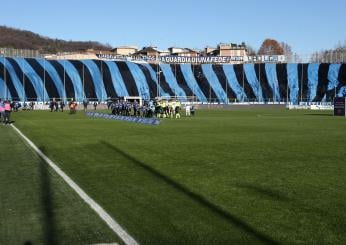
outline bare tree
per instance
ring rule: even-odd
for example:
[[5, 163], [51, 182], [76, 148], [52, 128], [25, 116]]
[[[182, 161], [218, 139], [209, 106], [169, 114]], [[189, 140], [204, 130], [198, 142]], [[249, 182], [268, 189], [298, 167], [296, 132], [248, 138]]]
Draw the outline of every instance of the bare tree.
[[297, 55], [293, 53], [291, 46], [284, 42], [281, 42], [280, 44], [283, 50], [283, 53], [286, 57], [286, 61], [290, 63], [292, 62], [296, 62], [297, 58]]
[[252, 46], [248, 45], [246, 45], [247, 55], [250, 56], [255, 56], [256, 55], [256, 51]]
[[310, 58], [310, 62], [319, 63], [342, 63], [346, 62], [346, 41], [343, 42], [343, 44], [340, 40], [337, 45], [336, 45], [334, 49], [325, 50], [317, 51], [312, 54]]

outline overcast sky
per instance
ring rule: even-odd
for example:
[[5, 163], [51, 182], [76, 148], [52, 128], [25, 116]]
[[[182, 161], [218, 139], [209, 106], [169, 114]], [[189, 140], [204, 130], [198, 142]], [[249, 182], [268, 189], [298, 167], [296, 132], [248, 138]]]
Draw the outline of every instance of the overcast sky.
[[173, 46], [197, 48], [201, 49], [207, 46], [216, 46], [219, 42], [248, 43], [257, 50], [265, 38], [271, 38], [288, 43], [297, 54], [308, 54], [315, 51], [332, 48], [340, 41], [346, 41], [346, 0], [288, 0], [284, 1], [276, 0], [180, 0], [167, 1], [163, 0], [100, 0], [96, 1], [84, 0], [32, 0], [28, 1], [16, 0], [0, 0], [0, 24], [21, 29], [29, 30], [49, 37], [70, 40], [90, 40], [108, 43], [112, 46], [129, 45], [145, 46], [153, 45], [163, 49]]

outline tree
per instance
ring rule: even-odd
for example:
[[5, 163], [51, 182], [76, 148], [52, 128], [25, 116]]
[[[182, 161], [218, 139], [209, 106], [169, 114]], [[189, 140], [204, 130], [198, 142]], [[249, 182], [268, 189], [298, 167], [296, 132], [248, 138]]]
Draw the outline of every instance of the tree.
[[281, 42], [280, 45], [282, 47], [283, 51], [283, 53], [286, 57], [286, 61], [289, 62], [294, 62], [297, 57], [296, 58], [296, 54], [293, 54], [293, 52], [291, 46], [284, 42]]
[[334, 49], [324, 50], [314, 52], [310, 57], [310, 62], [317, 63], [344, 63], [346, 60], [346, 41], [341, 42], [340, 40], [337, 45], [336, 45]]
[[279, 43], [279, 42], [273, 39], [265, 39], [262, 44], [258, 52], [259, 55], [283, 55], [284, 53], [284, 51], [282, 47]]
[[250, 56], [255, 56], [256, 55], [256, 51], [252, 46], [248, 45], [246, 47], [247, 51], [247, 55]]
[[287, 56], [292, 56], [293, 54], [293, 52], [291, 46], [284, 42], [281, 42], [280, 45], [281, 46], [283, 50], [283, 54]]
[[53, 39], [39, 35], [35, 33], [29, 31], [21, 30], [0, 25], [0, 47], [19, 49], [27, 49], [38, 50], [41, 52], [45, 53], [68, 52], [88, 49], [92, 48], [96, 50], [110, 50], [110, 46], [98, 42], [92, 41], [83, 42], [79, 41], [68, 41], [57, 39]]

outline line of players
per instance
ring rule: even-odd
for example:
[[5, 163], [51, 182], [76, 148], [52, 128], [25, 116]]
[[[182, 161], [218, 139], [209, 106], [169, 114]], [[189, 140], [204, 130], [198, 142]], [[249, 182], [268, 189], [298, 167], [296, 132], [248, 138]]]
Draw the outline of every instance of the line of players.
[[169, 101], [165, 100], [155, 100], [145, 101], [142, 106], [136, 100], [132, 102], [121, 100], [116, 100], [108, 104], [108, 108], [112, 110], [112, 114], [117, 115], [127, 116], [148, 117], [152, 117], [156, 116], [158, 118], [180, 118], [181, 105], [180, 101], [174, 100]]
[[52, 101], [49, 102], [49, 108], [51, 112], [56, 111], [56, 112], [59, 111], [63, 112], [64, 110], [65, 104], [63, 100], [59, 101], [59, 102], [54, 99], [56, 98], [53, 98]]

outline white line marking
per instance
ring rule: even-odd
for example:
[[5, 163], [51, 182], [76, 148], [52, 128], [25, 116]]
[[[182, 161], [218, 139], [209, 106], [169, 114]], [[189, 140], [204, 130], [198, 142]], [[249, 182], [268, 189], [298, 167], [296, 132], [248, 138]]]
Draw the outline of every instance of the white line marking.
[[107, 212], [97, 203], [90, 197], [67, 175], [52, 161], [29, 139], [18, 129], [12, 124], [11, 125], [13, 128], [34, 150], [44, 161], [46, 161], [49, 166], [62, 178], [93, 210], [97, 213], [100, 218], [104, 220], [109, 227], [111, 229], [122, 239], [125, 244], [132, 245], [138, 245], [137, 241], [126, 232]]

